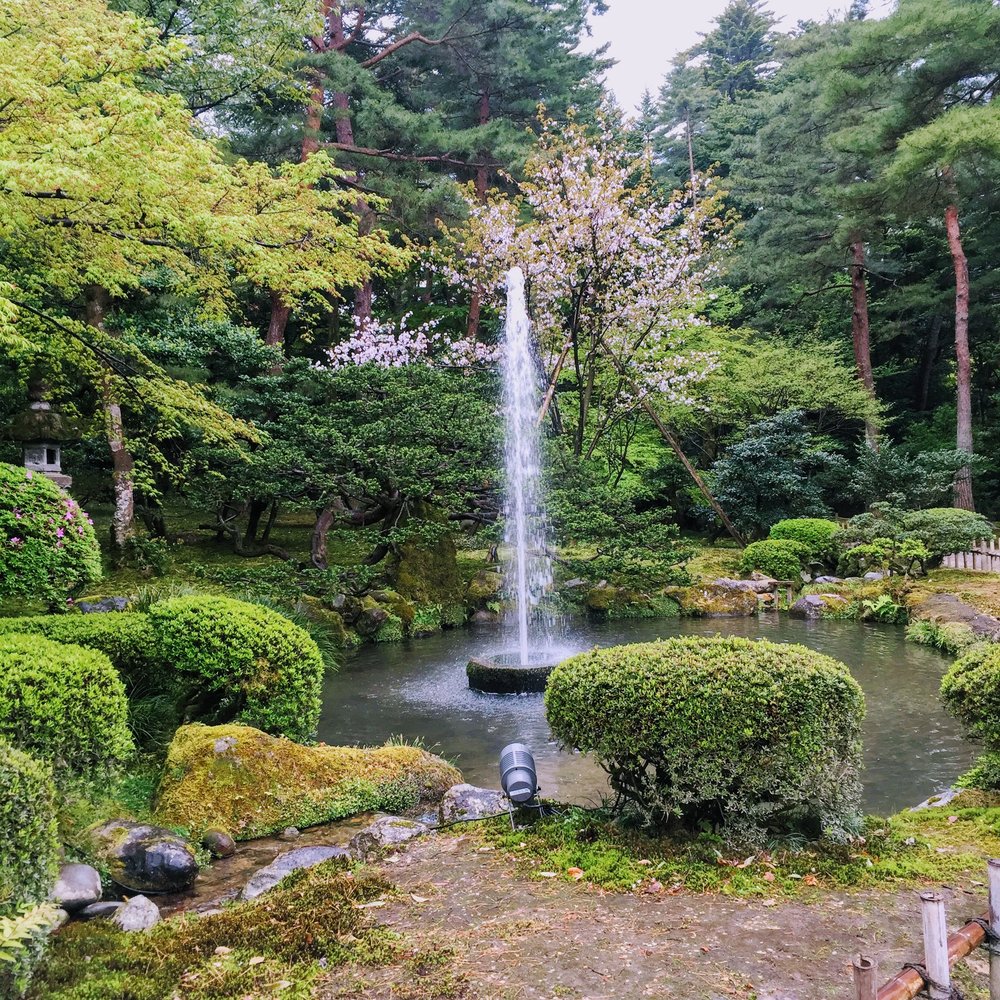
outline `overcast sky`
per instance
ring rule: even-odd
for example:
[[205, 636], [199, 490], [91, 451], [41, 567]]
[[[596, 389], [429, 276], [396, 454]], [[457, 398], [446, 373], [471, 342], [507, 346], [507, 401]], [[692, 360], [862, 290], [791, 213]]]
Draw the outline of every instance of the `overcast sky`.
[[[619, 61], [607, 74], [607, 82], [624, 108], [630, 112], [638, 104], [645, 88], [656, 94], [674, 55], [692, 46], [699, 38], [699, 32], [709, 32], [713, 21], [725, 7], [727, 0], [609, 0], [609, 12], [593, 20], [593, 36], [595, 45], [610, 43], [609, 55]], [[767, 5], [781, 20], [777, 30], [789, 31], [802, 19], [824, 20], [828, 12], [846, 11], [850, 0], [771, 0]], [[869, 7], [873, 16], [884, 16], [891, 6], [891, 0], [873, 0]]]

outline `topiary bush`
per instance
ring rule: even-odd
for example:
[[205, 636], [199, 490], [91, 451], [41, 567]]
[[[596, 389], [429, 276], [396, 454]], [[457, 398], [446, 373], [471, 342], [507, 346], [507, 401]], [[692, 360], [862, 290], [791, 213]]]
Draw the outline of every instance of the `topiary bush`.
[[1000, 750], [1000, 646], [981, 644], [973, 647], [953, 664], [942, 680], [941, 692], [947, 711], [963, 724], [969, 736], [983, 743], [986, 752], [980, 759], [975, 769], [963, 778], [964, 784], [993, 789], [1000, 788], [1000, 768], [996, 764]]
[[258, 605], [227, 598], [198, 596], [175, 598], [152, 606], [148, 614], [156, 639], [156, 658], [176, 671], [182, 680], [199, 692], [198, 702], [189, 714], [194, 718], [220, 722], [235, 720], [274, 734], [301, 741], [313, 739], [318, 722], [324, 663], [317, 645], [307, 633], [280, 614]]
[[75, 501], [42, 474], [0, 462], [0, 598], [18, 597], [43, 600], [54, 607], [64, 605], [68, 594], [99, 579], [101, 575], [100, 551], [91, 520]]
[[842, 663], [803, 647], [733, 638], [688, 637], [595, 650], [572, 657], [554, 668], [545, 693], [546, 714], [554, 736], [563, 744], [594, 755], [608, 773], [612, 787], [647, 824], [678, 823], [689, 830], [710, 822], [731, 842], [761, 842], [770, 834], [801, 833], [842, 837], [860, 823], [861, 722], [865, 712], [863, 692]]
[[957, 508], [931, 508], [909, 513], [902, 518], [902, 538], [919, 540], [926, 546], [932, 564], [937, 564], [945, 555], [969, 550], [978, 540], [991, 537], [995, 534], [993, 524], [980, 514]]
[[0, 739], [0, 897], [0, 917], [13, 915], [24, 905], [44, 901], [54, 883], [58, 871], [59, 853], [56, 818], [56, 793], [50, 767]]
[[11, 635], [0, 637], [0, 736], [27, 752], [78, 774], [120, 764], [133, 754], [134, 746], [127, 724], [128, 708], [124, 685], [107, 656], [97, 651], [70, 644], [61, 644], [37, 636]]
[[779, 580], [798, 580], [804, 561], [809, 557], [809, 548], [800, 542], [784, 539], [767, 539], [752, 543], [745, 548], [738, 567], [742, 573], [748, 574], [754, 571], [759, 571]]
[[799, 542], [808, 549], [808, 560], [820, 562], [826, 565], [832, 564], [836, 560], [837, 537], [842, 530], [837, 522], [821, 518], [795, 518], [780, 521], [773, 525], [769, 532], [769, 539], [789, 540]]

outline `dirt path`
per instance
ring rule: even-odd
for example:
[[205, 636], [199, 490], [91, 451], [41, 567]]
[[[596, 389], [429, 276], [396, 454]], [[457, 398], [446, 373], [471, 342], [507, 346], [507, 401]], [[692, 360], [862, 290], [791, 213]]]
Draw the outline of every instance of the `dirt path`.
[[[852, 997], [850, 960], [859, 950], [879, 960], [883, 980], [919, 954], [919, 907], [915, 891], [845, 894], [819, 892], [809, 901], [738, 900], [716, 895], [616, 894], [560, 879], [538, 880], [515, 875], [510, 861], [494, 853], [482, 853], [473, 838], [441, 836], [420, 841], [381, 866], [402, 892], [372, 914], [416, 945], [407, 961], [385, 969], [341, 969], [325, 981], [320, 996], [426, 1000], [448, 997], [500, 1000], [672, 998], [679, 1000], [821, 1000]], [[951, 926], [986, 907], [979, 889], [945, 888]], [[962, 970], [967, 999], [975, 998], [978, 973]], [[983, 959], [974, 959], [973, 970], [983, 971]]]

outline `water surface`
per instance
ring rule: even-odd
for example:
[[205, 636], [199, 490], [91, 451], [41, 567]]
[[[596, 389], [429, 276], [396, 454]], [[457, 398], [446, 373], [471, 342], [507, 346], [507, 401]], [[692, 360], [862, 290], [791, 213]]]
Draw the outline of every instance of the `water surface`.
[[[596, 805], [609, 791], [603, 771], [586, 756], [560, 750], [550, 737], [540, 695], [500, 696], [469, 691], [464, 670], [469, 657], [508, 650], [517, 645], [499, 627], [479, 626], [398, 644], [361, 647], [326, 684], [319, 738], [331, 744], [380, 744], [394, 734], [415, 740], [454, 761], [470, 783], [498, 787], [498, 750], [515, 739], [526, 743], [534, 750], [543, 794], [568, 802]], [[914, 804], [947, 787], [971, 764], [975, 749], [963, 740], [959, 726], [943, 710], [937, 689], [949, 661], [935, 651], [905, 641], [901, 628], [853, 622], [807, 622], [773, 614], [744, 619], [665, 619], [593, 623], [573, 620], [556, 639], [566, 655], [583, 649], [685, 635], [731, 635], [802, 644], [845, 662], [866, 693], [867, 713], [865, 724], [865, 807], [874, 813], [890, 812]]]

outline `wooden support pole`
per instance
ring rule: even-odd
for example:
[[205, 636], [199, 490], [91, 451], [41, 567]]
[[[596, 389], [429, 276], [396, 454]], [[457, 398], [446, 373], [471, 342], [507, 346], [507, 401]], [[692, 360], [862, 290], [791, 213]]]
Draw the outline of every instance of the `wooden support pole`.
[[950, 1000], [951, 996], [948, 945], [948, 938], [944, 900], [940, 893], [929, 891], [920, 893], [924, 947], [924, 964], [930, 981], [928, 985], [928, 994], [931, 1000]]
[[[989, 924], [994, 937], [1000, 937], [1000, 859], [991, 859], [988, 863], [989, 909]], [[995, 948], [990, 950], [989, 960], [990, 974], [990, 1000], [1000, 1000], [1000, 957]]]
[[876, 1000], [877, 990], [877, 962], [862, 955], [858, 955], [853, 961], [853, 969], [856, 994], [856, 1000]]

